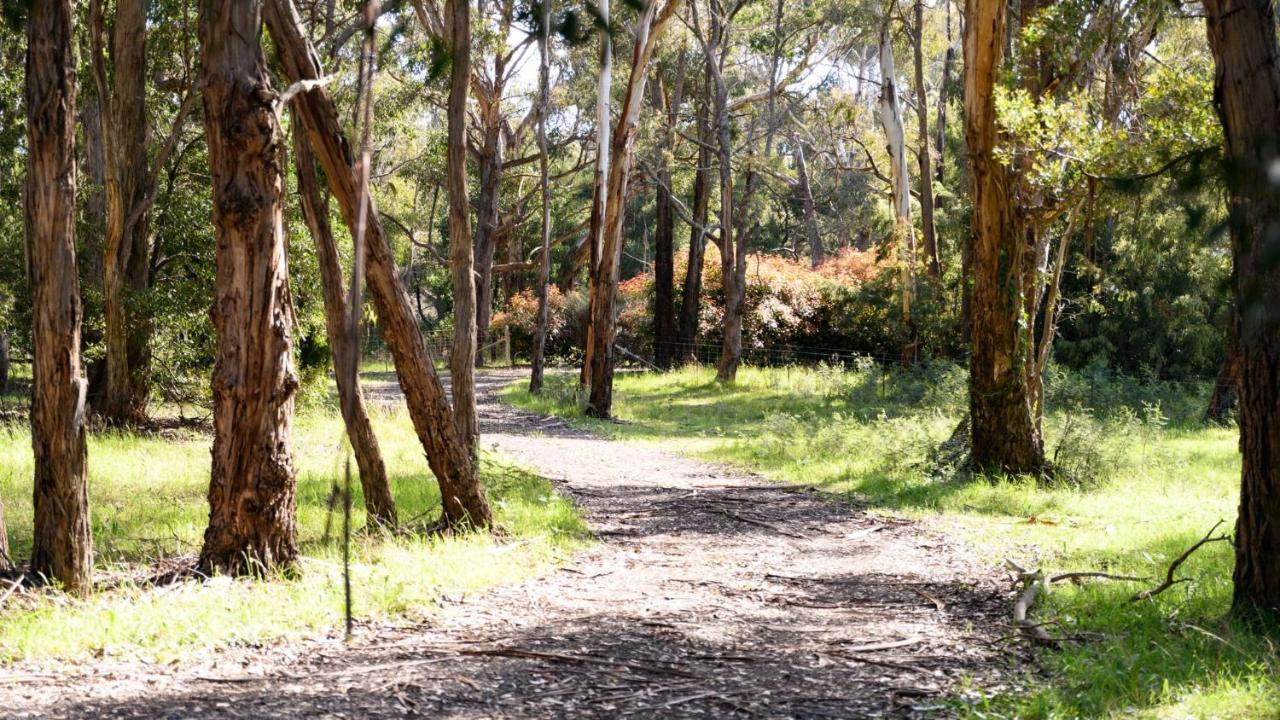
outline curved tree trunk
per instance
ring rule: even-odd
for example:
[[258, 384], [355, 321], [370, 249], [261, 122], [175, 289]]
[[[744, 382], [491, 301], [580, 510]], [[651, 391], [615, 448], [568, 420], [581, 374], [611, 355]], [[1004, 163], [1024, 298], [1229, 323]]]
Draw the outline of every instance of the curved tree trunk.
[[1008, 191], [1012, 184], [1007, 167], [994, 157], [997, 140], [994, 92], [1003, 57], [1006, 16], [1005, 1], [967, 0], [965, 43], [965, 132], [971, 160], [973, 218], [971, 248], [972, 290], [970, 382], [970, 418], [972, 437], [972, 459], [977, 467], [1015, 473], [1037, 473], [1044, 468], [1043, 442], [1030, 403], [1024, 366], [1028, 359], [1027, 336], [1019, 328], [1024, 293], [1022, 271], [1026, 242]]
[[392, 527], [396, 524], [395, 505], [383, 458], [367, 412], [357, 376], [349, 365], [356, 352], [347, 328], [349, 309], [343, 290], [343, 274], [336, 245], [315, 167], [314, 155], [304, 138], [301, 123], [294, 123], [293, 134], [298, 189], [303, 216], [311, 233], [319, 267], [325, 313], [326, 329], [330, 343], [339, 399], [348, 437], [358, 464], [366, 511], [372, 523]]
[[59, 581], [70, 593], [83, 595], [90, 591], [93, 557], [86, 484], [85, 383], [80, 354], [81, 311], [75, 250], [75, 203], [76, 181], [75, 138], [76, 69], [73, 47], [74, 4], [69, 0], [35, 0], [29, 7], [25, 91], [27, 114], [27, 176], [24, 196], [28, 271], [32, 297], [33, 379], [31, 425], [34, 456], [34, 518], [31, 574]]
[[[453, 416], [447, 396], [434, 368], [433, 359], [416, 324], [410, 300], [397, 273], [394, 256], [382, 228], [372, 197], [370, 197], [366, 235], [366, 282], [396, 369], [413, 425], [441, 490], [444, 524], [489, 527], [492, 523], [492, 512], [480, 482], [477, 469]], [[346, 223], [354, 234], [359, 200], [353, 157], [335, 107], [324, 88], [317, 86], [293, 96], [295, 116], [307, 131], [307, 139], [320, 164]], [[287, 79], [292, 83], [319, 80], [324, 74], [291, 0], [267, 0], [266, 21]]]
[[204, 118], [212, 177], [217, 269], [213, 318], [218, 343], [213, 381], [214, 419], [213, 461], [209, 492], [210, 516], [198, 565], [207, 572], [255, 573], [292, 563], [297, 559], [296, 478], [290, 450], [294, 399], [298, 384], [291, 357], [293, 314], [289, 295], [283, 221], [285, 146], [274, 103], [276, 99], [261, 51], [261, 3], [254, 0], [201, 0], [200, 33]]
[[1280, 196], [1269, 176], [1280, 158], [1280, 64], [1273, 7], [1268, 0], [1206, 0], [1205, 5], [1209, 44], [1216, 63], [1215, 98], [1233, 174], [1228, 180], [1231, 235], [1234, 259], [1233, 278], [1239, 370], [1239, 417], [1242, 470], [1240, 510], [1235, 532], [1234, 611], [1246, 617], [1262, 617], [1272, 622], [1280, 621]]

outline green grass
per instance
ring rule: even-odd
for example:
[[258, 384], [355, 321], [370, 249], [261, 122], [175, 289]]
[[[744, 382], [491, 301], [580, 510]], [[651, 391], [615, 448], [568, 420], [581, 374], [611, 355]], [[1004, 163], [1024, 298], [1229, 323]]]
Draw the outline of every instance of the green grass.
[[[718, 386], [710, 369], [691, 369], [665, 374], [619, 374], [615, 386], [615, 415], [626, 424], [599, 423], [581, 417], [572, 377], [555, 377], [544, 395], [532, 398], [520, 385], [506, 390], [506, 397], [529, 410], [561, 415], [618, 439], [664, 442], [676, 440], [695, 455], [743, 466], [781, 480], [810, 484], [883, 513], [930, 519], [966, 538], [993, 565], [1007, 557], [1047, 571], [1098, 570], [1155, 578], [1163, 575], [1170, 561], [1221, 519], [1231, 528], [1238, 498], [1239, 467], [1235, 430], [1200, 426], [1196, 421], [1206, 388], [1057, 373], [1049, 387], [1051, 410], [1045, 424], [1048, 450], [1073, 479], [1047, 486], [1026, 478], [966, 478], [930, 462], [930, 452], [949, 436], [964, 411], [964, 373], [956, 367], [890, 374], [865, 365], [857, 368], [744, 368], [733, 386]], [[1280, 657], [1271, 641], [1224, 621], [1230, 606], [1232, 557], [1228, 543], [1207, 545], [1182, 566], [1178, 575], [1192, 579], [1147, 602], [1128, 601], [1143, 584], [1114, 583], [1056, 586], [1036, 612], [1036, 620], [1061, 622], [1051, 632], [1098, 634], [1039, 654], [1046, 673], [1030, 678], [1031, 690], [990, 697], [965, 709], [978, 717], [1280, 718]]]
[[[298, 520], [303, 557], [296, 578], [192, 581], [158, 589], [140, 581], [149, 569], [197, 553], [207, 517], [209, 439], [205, 436], [166, 437], [95, 433], [89, 439], [90, 499], [99, 591], [85, 601], [70, 600], [54, 592], [12, 597], [0, 611], [0, 663], [24, 660], [87, 660], [101, 655], [165, 662], [229, 643], [267, 641], [318, 633], [341, 623], [340, 515], [334, 518], [334, 538], [323, 541], [332, 484], [342, 475], [345, 439], [337, 413], [317, 409], [300, 414], [294, 430], [295, 463], [298, 469]], [[570, 503], [557, 495], [547, 481], [488, 456], [481, 467], [503, 533], [500, 539], [478, 533], [447, 538], [412, 535], [357, 534], [353, 542], [354, 609], [359, 618], [398, 621], [427, 616], [446, 593], [451, 596], [540, 574], [589, 541], [586, 526]], [[404, 411], [373, 416], [403, 522], [417, 518], [419, 526], [436, 517], [439, 506], [438, 490]], [[18, 424], [0, 426], [0, 490], [15, 556], [28, 556], [31, 540], [31, 449], [28, 431]], [[364, 515], [357, 482], [353, 527], [364, 527]]]

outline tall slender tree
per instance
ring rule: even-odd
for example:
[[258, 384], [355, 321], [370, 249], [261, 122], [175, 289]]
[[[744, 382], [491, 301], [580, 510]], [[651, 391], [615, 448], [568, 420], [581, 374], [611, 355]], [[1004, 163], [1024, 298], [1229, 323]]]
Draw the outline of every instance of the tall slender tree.
[[545, 351], [550, 317], [549, 290], [551, 267], [551, 203], [549, 159], [547, 140], [547, 119], [550, 109], [550, 53], [551, 7], [550, 0], [542, 0], [539, 8], [538, 29], [539, 55], [539, 91], [537, 117], [537, 140], [539, 155], [539, 174], [541, 209], [540, 233], [541, 237], [538, 289], [538, 308], [532, 355], [532, 364], [529, 390], [532, 394], [540, 392], [544, 382]]
[[1274, 181], [1275, 168], [1280, 161], [1280, 64], [1273, 4], [1267, 0], [1205, 0], [1209, 44], [1216, 63], [1214, 100], [1224, 132], [1229, 169], [1229, 224], [1234, 262], [1233, 286], [1239, 391], [1239, 418], [1242, 473], [1240, 508], [1235, 534], [1234, 609], [1242, 615], [1280, 622], [1280, 197]]
[[201, 0], [200, 35], [204, 117], [212, 179], [217, 268], [213, 318], [218, 343], [213, 381], [214, 421], [213, 462], [209, 493], [210, 517], [199, 562], [202, 568], [236, 573], [255, 572], [293, 563], [297, 556], [296, 479], [291, 446], [294, 397], [298, 384], [291, 357], [293, 314], [289, 292], [284, 233], [285, 142], [277, 114], [276, 99], [262, 53], [262, 4], [257, 0]]
[[25, 97], [27, 112], [27, 175], [24, 199], [28, 274], [32, 295], [32, 382], [31, 431], [34, 454], [34, 520], [31, 571], [34, 575], [58, 581], [71, 593], [83, 595], [90, 591], [93, 559], [87, 495], [85, 407], [87, 385], [82, 370], [80, 351], [81, 310], [75, 248], [76, 159], [75, 154], [76, 65], [73, 51], [75, 6], [73, 0], [34, 0], [28, 10]]
[[454, 415], [461, 437], [475, 464], [479, 433], [475, 395], [474, 370], [476, 351], [476, 309], [477, 305], [466, 159], [467, 127], [466, 106], [471, 70], [471, 53], [470, 0], [446, 0], [444, 14], [447, 32], [446, 40], [450, 59], [450, 84], [446, 110], [447, 134], [446, 186], [448, 198], [449, 256], [454, 288], [454, 340], [449, 359]]
[[348, 438], [357, 462], [366, 510], [372, 523], [387, 526], [396, 525], [395, 505], [383, 457], [366, 408], [356, 372], [349, 365], [356, 356], [355, 338], [347, 331], [348, 303], [343, 291], [343, 274], [336, 241], [329, 220], [329, 209], [316, 172], [314, 154], [305, 138], [301, 123], [295, 121], [293, 129], [294, 158], [301, 209], [311, 234], [316, 254], [324, 305], [326, 329], [330, 344], [338, 394]]

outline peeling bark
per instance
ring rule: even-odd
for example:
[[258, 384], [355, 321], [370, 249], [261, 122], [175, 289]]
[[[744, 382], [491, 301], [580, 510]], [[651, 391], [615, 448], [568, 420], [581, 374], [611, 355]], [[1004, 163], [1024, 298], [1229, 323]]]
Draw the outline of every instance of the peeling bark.
[[1012, 181], [1008, 168], [995, 157], [997, 137], [994, 93], [1004, 54], [1004, 42], [1007, 7], [1005, 1], [967, 0], [964, 47], [965, 109], [965, 133], [971, 159], [972, 223], [971, 260], [972, 294], [970, 380], [970, 420], [973, 463], [976, 467], [1014, 473], [1038, 473], [1044, 469], [1043, 440], [1033, 417], [1024, 364], [1028, 359], [1027, 335], [1019, 330], [1024, 293], [1023, 266], [1026, 249], [1023, 232], [1009, 193]]
[[70, 0], [35, 0], [29, 9], [25, 79], [27, 118], [27, 176], [24, 196], [28, 275], [32, 294], [33, 381], [31, 419], [34, 460], [34, 520], [30, 569], [34, 576], [58, 581], [71, 594], [86, 595], [91, 591], [93, 558], [87, 492], [85, 408], [86, 386], [80, 355], [81, 310], [75, 249], [75, 204], [76, 182], [75, 137], [76, 67], [73, 49], [74, 3]]
[[254, 0], [202, 0], [200, 7], [200, 37], [204, 116], [212, 180], [217, 269], [213, 318], [217, 341], [216, 362], [212, 382], [214, 409], [213, 461], [209, 492], [210, 515], [198, 564], [204, 572], [259, 573], [295, 562], [298, 554], [296, 512], [296, 472], [292, 462], [291, 435], [295, 394], [298, 384], [291, 357], [293, 314], [289, 292], [283, 216], [285, 151], [283, 135], [276, 112], [277, 95], [272, 87], [261, 50], [261, 3]]

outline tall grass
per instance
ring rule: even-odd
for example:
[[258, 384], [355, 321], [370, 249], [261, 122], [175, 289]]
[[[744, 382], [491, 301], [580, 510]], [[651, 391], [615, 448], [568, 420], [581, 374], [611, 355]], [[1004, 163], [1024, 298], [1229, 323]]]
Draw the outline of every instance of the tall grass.
[[[342, 474], [347, 455], [341, 421], [332, 413], [313, 411], [299, 416], [294, 435], [298, 484], [298, 523], [303, 556], [297, 576], [252, 580], [196, 580], [157, 587], [146, 581], [147, 575], [197, 554], [208, 511], [209, 438], [203, 435], [145, 436], [116, 432], [94, 433], [89, 438], [90, 502], [99, 591], [85, 601], [73, 601], [54, 593], [14, 595], [0, 611], [0, 661], [89, 658], [98, 655], [134, 657], [163, 662], [231, 642], [258, 642], [322, 631], [341, 623], [341, 564], [336, 532], [325, 540], [325, 523], [341, 524], [329, 511], [332, 487]], [[356, 533], [353, 544], [353, 579], [357, 617], [391, 621], [419, 618], [432, 612], [442, 594], [456, 594], [537, 575], [588, 541], [586, 527], [574, 508], [544, 480], [486, 455], [481, 468], [503, 532], [501, 539], [479, 534], [439, 538], [419, 532], [394, 537], [378, 533]], [[438, 514], [439, 494], [405, 412], [373, 414], [402, 521], [421, 527]], [[31, 540], [31, 447], [29, 433], [21, 424], [0, 425], [0, 484], [14, 555], [28, 556]], [[364, 526], [364, 513], [357, 483], [352, 527]]]
[[[1210, 387], [1201, 384], [1138, 382], [1096, 368], [1085, 374], [1055, 370], [1049, 379], [1045, 445], [1062, 471], [1055, 482], [1015, 477], [972, 477], [936, 463], [935, 451], [950, 435], [965, 412], [965, 372], [944, 364], [907, 371], [864, 365], [743, 369], [733, 385], [716, 384], [712, 370], [693, 368], [665, 374], [619, 374], [615, 384], [615, 411], [627, 424], [603, 424], [581, 418], [574, 378], [556, 378], [543, 396], [532, 397], [516, 386], [506, 396], [529, 410], [562, 415], [617, 438], [674, 443], [702, 457], [736, 464], [784, 481], [804, 483], [869, 506], [873, 511], [926, 519], [967, 539], [985, 561], [997, 565], [1005, 556], [1045, 570], [1102, 570], [1157, 579], [1172, 560], [1220, 519], [1232, 526], [1238, 500], [1239, 467], [1235, 430], [1199, 424]], [[1036, 611], [1038, 621], [1051, 622], [1054, 633], [1083, 639], [1039, 654], [1047, 675], [1031, 679], [1032, 692], [996, 694], [963, 709], [981, 717], [1280, 717], [1280, 657], [1271, 641], [1225, 621], [1230, 606], [1232, 557], [1229, 545], [1220, 542], [1200, 550], [1178, 572], [1191, 580], [1144, 603], [1128, 601], [1141, 584], [1099, 583], [1055, 588]]]

